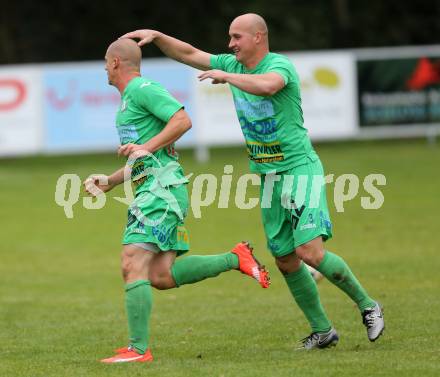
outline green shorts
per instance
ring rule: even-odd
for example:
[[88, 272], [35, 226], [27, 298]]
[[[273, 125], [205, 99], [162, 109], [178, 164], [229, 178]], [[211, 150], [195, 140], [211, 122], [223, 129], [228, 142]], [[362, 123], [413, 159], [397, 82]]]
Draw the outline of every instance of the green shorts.
[[[310, 241], [319, 236], [326, 240], [332, 238], [332, 228], [327, 205], [323, 168], [321, 163], [319, 158], [276, 175], [267, 174], [261, 176], [260, 203], [264, 228], [268, 247], [274, 257], [279, 257], [289, 254], [297, 247]], [[274, 180], [272, 196], [270, 192], [270, 180]]]
[[179, 187], [171, 186], [154, 191], [145, 191], [137, 193], [135, 199], [128, 209], [128, 219], [122, 242], [124, 245], [136, 243], [151, 243], [156, 245], [160, 251], [165, 251], [172, 250], [177, 251], [177, 255], [181, 255], [189, 250], [189, 240], [188, 233], [184, 225], [184, 220], [188, 211], [188, 196], [186, 184], [181, 184]]

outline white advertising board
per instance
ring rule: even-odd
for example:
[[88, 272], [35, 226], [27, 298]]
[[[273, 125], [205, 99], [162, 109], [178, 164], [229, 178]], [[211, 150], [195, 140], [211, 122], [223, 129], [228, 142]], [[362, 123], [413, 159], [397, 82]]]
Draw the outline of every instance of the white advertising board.
[[41, 94], [42, 94], [40, 68], [8, 66], [0, 69], [0, 156], [31, 154], [41, 151], [43, 139]]
[[318, 53], [294, 54], [287, 55], [293, 63], [299, 75], [301, 84], [302, 104], [304, 116], [304, 125], [308, 130], [312, 139], [333, 139], [350, 138], [356, 135], [358, 130], [357, 119], [357, 109], [355, 60], [353, 54], [346, 52], [322, 52]]
[[215, 145], [229, 145], [242, 143], [244, 140], [235, 110], [232, 95], [228, 85], [219, 84], [213, 85], [209, 79], [198, 83], [197, 75], [200, 71], [195, 71], [194, 78], [197, 82], [194, 87], [195, 91], [196, 116], [195, 121], [197, 125], [196, 138], [198, 144]]
[[[321, 52], [323, 53], [293, 54], [285, 54], [291, 59], [300, 77], [305, 125], [313, 139], [334, 139], [349, 138], [355, 136], [357, 132], [357, 110], [355, 79], [355, 67], [354, 56], [350, 53], [331, 53]], [[235, 111], [231, 93], [228, 85], [212, 85], [209, 79], [195, 85], [196, 119], [198, 125], [197, 136], [199, 143], [211, 145], [225, 145], [243, 143], [243, 138], [238, 120]], [[198, 72], [194, 76], [195, 81]]]

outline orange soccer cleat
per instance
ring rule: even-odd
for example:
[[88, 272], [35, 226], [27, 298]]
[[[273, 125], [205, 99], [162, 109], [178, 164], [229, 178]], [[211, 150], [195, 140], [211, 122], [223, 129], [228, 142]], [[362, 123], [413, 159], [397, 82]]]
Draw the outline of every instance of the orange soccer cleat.
[[115, 356], [101, 360], [101, 362], [106, 363], [115, 363], [136, 362], [153, 362], [153, 357], [149, 348], [144, 354], [140, 354], [134, 350], [130, 347], [120, 348], [120, 349], [116, 350], [117, 354]]
[[231, 251], [238, 256], [239, 262], [239, 268], [241, 272], [248, 275], [258, 281], [262, 288], [268, 288], [270, 284], [270, 280], [268, 272], [258, 261], [253, 255], [253, 250], [248, 242], [243, 241], [235, 246]]
[[125, 353], [133, 349], [132, 348], [131, 346], [124, 346], [126, 347], [119, 348], [114, 350], [115, 353], [118, 354]]

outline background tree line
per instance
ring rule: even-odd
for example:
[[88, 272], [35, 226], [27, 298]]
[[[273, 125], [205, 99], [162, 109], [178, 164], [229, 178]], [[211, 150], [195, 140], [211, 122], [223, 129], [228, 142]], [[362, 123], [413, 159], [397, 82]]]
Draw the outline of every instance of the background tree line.
[[[248, 12], [257, 12], [265, 18], [269, 26], [271, 49], [277, 51], [308, 50], [365, 47], [435, 44], [439, 43], [440, 27], [440, 0], [421, 0], [404, 2], [400, 0], [292, 0], [214, 1], [188, 0], [174, 1], [160, 0], [155, 2], [127, 0], [118, 2], [82, 0], [8, 1], [2, 0], [0, 10], [0, 64], [93, 60], [102, 60], [108, 44], [125, 32], [140, 28], [150, 28], [159, 30], [191, 43], [204, 50], [215, 53], [227, 51], [229, 22], [237, 15]], [[155, 46], [142, 49], [145, 57], [162, 55]]]

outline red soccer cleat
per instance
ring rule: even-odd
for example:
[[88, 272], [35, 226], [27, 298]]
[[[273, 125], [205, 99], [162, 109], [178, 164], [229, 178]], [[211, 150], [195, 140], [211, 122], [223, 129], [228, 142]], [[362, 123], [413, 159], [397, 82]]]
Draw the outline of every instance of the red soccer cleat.
[[[101, 362], [106, 363], [115, 363], [136, 362], [153, 362], [153, 357], [150, 350], [148, 348], [145, 354], [140, 354], [135, 351], [129, 347], [126, 347], [125, 350], [127, 352], [118, 352], [115, 356], [101, 360]], [[124, 351], [124, 348], [121, 348], [116, 351]]]
[[116, 354], [120, 354], [125, 353], [133, 349], [132, 348], [131, 346], [127, 346], [125, 347], [119, 348], [114, 350], [114, 351]]
[[270, 280], [268, 272], [258, 261], [253, 255], [253, 250], [248, 242], [243, 241], [235, 246], [232, 250], [232, 253], [234, 253], [238, 256], [239, 262], [239, 268], [242, 273], [246, 274], [251, 277], [258, 281], [262, 288], [268, 288], [270, 284]]

